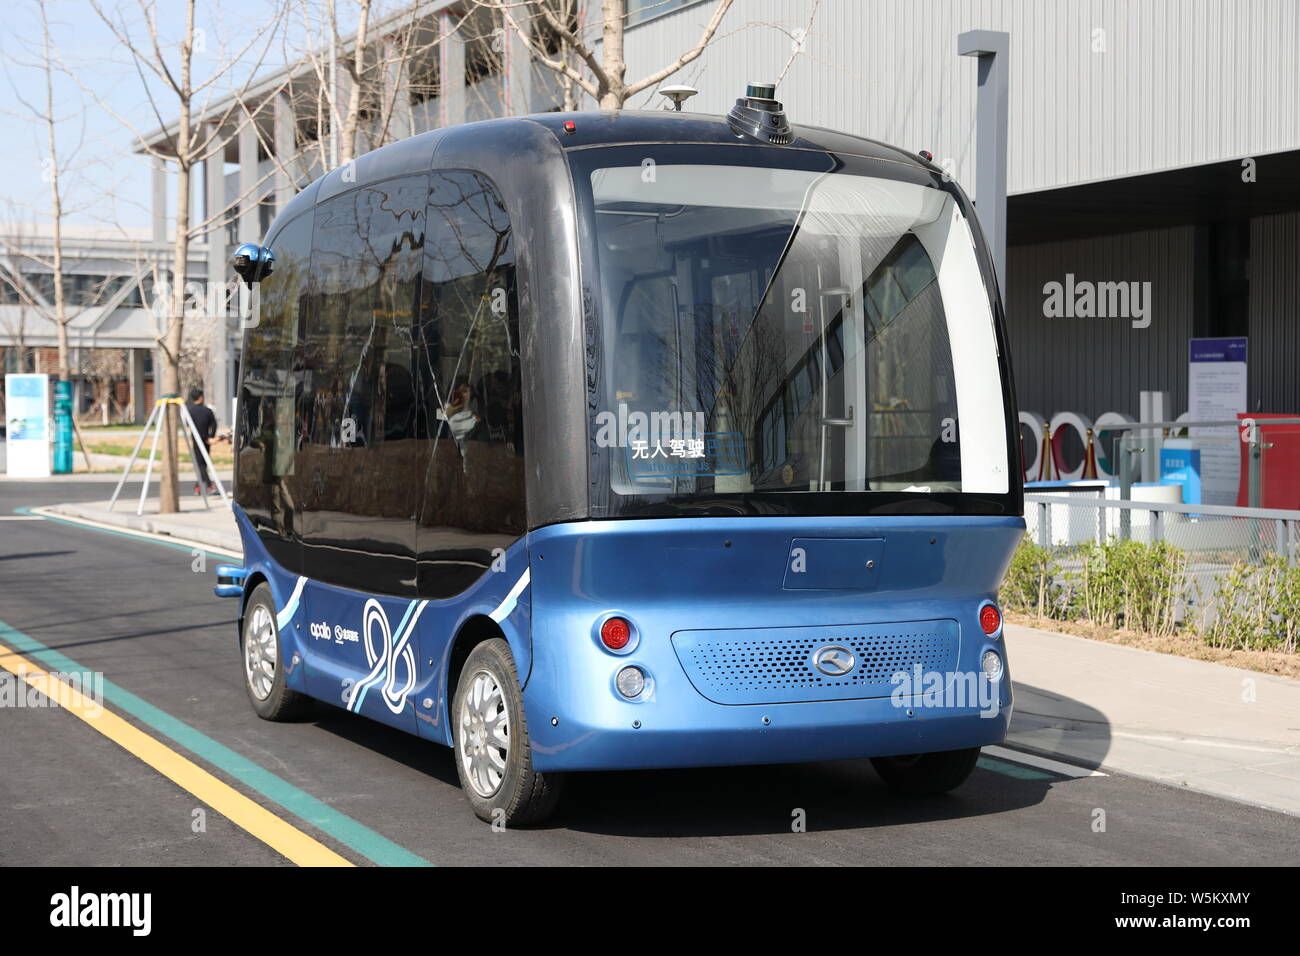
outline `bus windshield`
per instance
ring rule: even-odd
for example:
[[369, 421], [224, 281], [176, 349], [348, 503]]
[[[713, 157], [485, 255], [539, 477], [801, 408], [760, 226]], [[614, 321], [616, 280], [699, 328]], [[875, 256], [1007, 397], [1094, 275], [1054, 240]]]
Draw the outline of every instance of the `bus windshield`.
[[1009, 471], [1003, 385], [993, 318], [969, 228], [953, 195], [933, 186], [837, 171], [650, 161], [635, 165], [599, 166], [589, 170], [601, 358], [592, 428], [599, 473], [592, 478], [615, 513], [640, 503], [853, 492], [911, 496], [1007, 494]]

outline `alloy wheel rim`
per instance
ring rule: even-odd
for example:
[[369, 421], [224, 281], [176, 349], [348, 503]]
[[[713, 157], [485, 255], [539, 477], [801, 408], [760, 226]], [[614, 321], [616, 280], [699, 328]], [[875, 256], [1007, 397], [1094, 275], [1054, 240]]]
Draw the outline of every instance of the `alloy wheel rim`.
[[500, 790], [506, 770], [510, 749], [510, 725], [509, 712], [503, 691], [495, 676], [485, 670], [479, 670], [472, 676], [460, 710], [460, 739], [457, 747], [465, 777], [476, 794], [484, 798], [491, 798]]
[[263, 604], [257, 604], [245, 633], [244, 652], [246, 678], [250, 690], [258, 700], [266, 700], [269, 696], [273, 686], [278, 655], [278, 644], [274, 621], [268, 609]]

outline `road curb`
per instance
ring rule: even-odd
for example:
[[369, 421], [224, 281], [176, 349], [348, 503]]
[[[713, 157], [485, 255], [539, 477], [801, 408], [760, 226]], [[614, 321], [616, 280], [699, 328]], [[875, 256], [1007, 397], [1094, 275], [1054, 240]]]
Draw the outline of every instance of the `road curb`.
[[179, 542], [196, 544], [242, 554], [242, 543], [232, 515], [229, 530], [197, 526], [185, 520], [184, 515], [137, 515], [130, 511], [112, 511], [70, 503], [62, 503], [39, 509], [33, 509], [33, 513], [44, 513], [126, 530], [169, 537]]

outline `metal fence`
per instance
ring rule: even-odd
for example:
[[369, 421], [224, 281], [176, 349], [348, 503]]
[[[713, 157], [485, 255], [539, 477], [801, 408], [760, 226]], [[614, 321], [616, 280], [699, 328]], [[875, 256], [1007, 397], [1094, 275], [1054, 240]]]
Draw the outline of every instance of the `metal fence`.
[[1105, 488], [1084, 486], [1074, 489], [1026, 495], [1026, 521], [1030, 539], [1047, 549], [1066, 549], [1088, 544], [1104, 544], [1110, 540], [1166, 541], [1186, 552], [1193, 560], [1228, 565], [1241, 561], [1257, 563], [1267, 554], [1277, 554], [1293, 565], [1300, 557], [1300, 510], [1291, 510], [1111, 499], [1105, 497]]
[[1164, 541], [1184, 551], [1186, 562], [1174, 612], [1176, 621], [1185, 623], [1196, 619], [1206, 624], [1218, 615], [1218, 593], [1225, 575], [1237, 564], [1260, 565], [1269, 555], [1277, 555], [1293, 566], [1300, 558], [1300, 511], [1107, 499], [1103, 489], [1083, 489], [1026, 495], [1026, 520], [1029, 539], [1052, 551], [1058, 572], [1057, 583], [1078, 575], [1085, 562], [1084, 548], [1118, 540]]

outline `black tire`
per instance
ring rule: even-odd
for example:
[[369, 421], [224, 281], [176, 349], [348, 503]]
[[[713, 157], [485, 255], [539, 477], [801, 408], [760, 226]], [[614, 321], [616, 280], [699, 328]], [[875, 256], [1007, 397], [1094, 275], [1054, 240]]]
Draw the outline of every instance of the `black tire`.
[[[461, 672], [452, 704], [453, 746], [454, 759], [462, 788], [476, 815], [484, 821], [514, 827], [540, 823], [551, 814], [559, 800], [564, 777], [557, 774], [543, 774], [533, 769], [531, 749], [517, 672], [509, 646], [504, 639], [491, 639], [474, 646]], [[493, 746], [494, 738], [485, 736], [477, 714], [466, 714], [466, 703], [481, 675], [485, 675], [499, 690], [499, 704], [495, 695], [485, 704], [499, 717], [504, 706], [507, 748]], [[500, 766], [500, 780], [482, 779], [477, 784], [467, 763], [476, 759]], [[494, 751], [498, 760], [492, 760], [488, 751]]]
[[908, 795], [932, 795], [946, 793], [961, 785], [969, 776], [975, 767], [980, 753], [980, 748], [893, 757], [871, 758], [873, 767], [890, 789]]
[[[312, 699], [286, 687], [282, 649], [276, 622], [276, 609], [271, 589], [265, 581], [255, 587], [246, 605], [240, 637], [240, 651], [245, 690], [255, 711], [261, 718], [272, 721], [289, 721], [301, 718], [312, 711]], [[274, 653], [269, 689], [264, 684], [256, 690], [248, 652], [248, 642], [257, 628], [263, 631], [261, 645], [265, 646], [267, 638], [265, 632], [268, 626]], [[266, 690], [265, 696], [259, 696], [260, 690]], [[258, 657], [259, 663], [266, 658]], [[264, 675], [264, 669], [258, 671]]]

